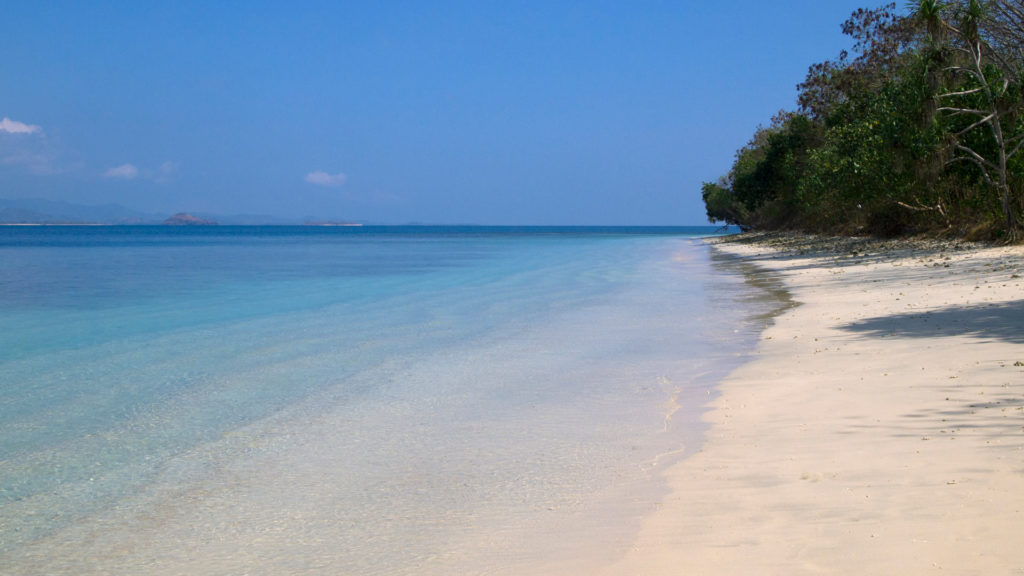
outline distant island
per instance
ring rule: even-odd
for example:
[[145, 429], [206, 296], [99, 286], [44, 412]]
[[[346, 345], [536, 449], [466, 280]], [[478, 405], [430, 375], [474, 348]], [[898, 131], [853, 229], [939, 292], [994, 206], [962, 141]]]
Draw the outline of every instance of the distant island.
[[157, 224], [163, 219], [156, 215], [137, 211], [113, 204], [95, 205], [81, 205], [55, 200], [24, 198], [18, 199], [0, 198], [0, 224], [80, 225], [94, 224], [128, 225]]
[[351, 222], [322, 221], [308, 221], [303, 224], [306, 226], [338, 227], [358, 227], [363, 225], [361, 223]]
[[25, 198], [0, 198], [0, 225], [116, 225], [127, 226], [156, 225], [300, 225], [301, 220], [269, 215], [239, 214], [198, 214], [182, 211], [168, 218], [167, 213], [143, 212], [115, 204], [85, 205], [56, 200]]
[[165, 225], [174, 226], [206, 226], [219, 225], [242, 226], [288, 226], [359, 227], [364, 223], [338, 219], [319, 218], [315, 215], [308, 215], [301, 219], [280, 216], [253, 214], [215, 214], [203, 212], [198, 213], [182, 211], [167, 217], [167, 213], [143, 212], [115, 204], [85, 205], [56, 200], [25, 198], [0, 198], [0, 225], [100, 225], [133, 226]]
[[200, 218], [187, 213], [177, 213], [162, 222], [163, 225], [180, 226], [199, 226], [216, 225], [219, 223], [213, 220]]

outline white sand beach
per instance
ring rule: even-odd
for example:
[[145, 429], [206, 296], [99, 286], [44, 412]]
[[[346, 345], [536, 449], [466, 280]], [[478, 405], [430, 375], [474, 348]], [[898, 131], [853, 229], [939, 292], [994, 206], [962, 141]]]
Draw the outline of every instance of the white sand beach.
[[701, 451], [665, 471], [673, 491], [652, 513], [627, 557], [605, 573], [619, 575], [893, 574], [1024, 575], [1024, 247], [926, 247], [900, 244], [878, 252], [879, 243], [854, 244], [841, 252], [726, 241], [715, 248], [740, 256], [779, 276], [798, 305], [782, 313], [763, 334], [753, 359], [725, 380], [706, 417], [712, 426]]

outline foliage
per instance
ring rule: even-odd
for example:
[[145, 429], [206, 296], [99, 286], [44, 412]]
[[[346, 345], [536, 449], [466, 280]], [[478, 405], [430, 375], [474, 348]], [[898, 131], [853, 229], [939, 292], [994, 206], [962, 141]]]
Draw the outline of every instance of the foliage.
[[837, 105], [841, 104], [857, 94], [873, 90], [893, 76], [899, 68], [906, 46], [913, 40], [913, 29], [910, 23], [896, 14], [894, 3], [875, 9], [857, 9], [842, 26], [842, 32], [853, 39], [856, 56], [852, 59], [847, 51], [842, 51], [837, 60], [814, 64], [809, 69], [806, 80], [798, 86], [798, 101], [802, 112], [816, 119], [823, 119]]
[[730, 225], [738, 225], [747, 228], [746, 222], [749, 216], [743, 205], [735, 201], [729, 188], [719, 183], [704, 182], [702, 186], [702, 197], [705, 204], [708, 220], [712, 223], [720, 221]]
[[854, 40], [854, 53], [811, 66], [806, 80], [798, 86], [799, 112], [779, 112], [768, 127], [760, 127], [748, 143], [737, 152], [731, 172], [716, 183], [705, 183], [701, 191], [711, 219], [754, 228], [796, 228], [808, 230], [889, 235], [935, 230], [958, 234], [981, 230], [1010, 239], [1018, 236], [1024, 202], [1024, 121], [1024, 61], [1024, 11], [1015, 0], [917, 0], [909, 4], [906, 15], [898, 14], [894, 4], [854, 12], [842, 30]]

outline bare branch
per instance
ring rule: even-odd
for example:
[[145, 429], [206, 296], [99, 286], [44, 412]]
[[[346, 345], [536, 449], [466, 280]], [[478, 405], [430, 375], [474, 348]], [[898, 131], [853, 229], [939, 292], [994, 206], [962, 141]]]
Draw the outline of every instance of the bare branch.
[[995, 169], [998, 167], [993, 163], [986, 159], [972, 149], [967, 146], [961, 144], [957, 144], [956, 147], [957, 149], [967, 153], [969, 158], [981, 163], [989, 169]]
[[995, 61], [1002, 71], [1019, 82], [1023, 70], [1021, 66], [1024, 61], [1024, 5], [1018, 0], [991, 0], [988, 4], [989, 17], [985, 20], [984, 33], [987, 46], [989, 50], [987, 56]]
[[963, 72], [975, 75], [977, 74], [977, 71], [972, 68], [970, 68], [963, 66], [950, 66], [943, 69], [944, 72]]
[[947, 166], [959, 161], [965, 161], [973, 163], [977, 165], [983, 176], [986, 182], [991, 186], [995, 186], [996, 184], [989, 175], [988, 172], [984, 166], [973, 159], [965, 156], [961, 156], [952, 159], [944, 163]]
[[973, 124], [957, 133], [956, 136], [961, 136], [966, 133], [983, 124], [990, 122], [995, 117], [995, 113], [993, 113], [988, 116], [977, 121]]
[[938, 203], [934, 206], [928, 206], [923, 204], [918, 198], [914, 198], [917, 206], [910, 205], [897, 200], [896, 204], [900, 206], [915, 212], [937, 212], [945, 218], [947, 217], [946, 213], [941, 204], [942, 203]]
[[1024, 147], [1024, 139], [1020, 139], [1020, 140], [1014, 147], [1006, 156], [1007, 159], [1011, 158]]
[[981, 87], [969, 90], [958, 92], [947, 93], [936, 96], [942, 98], [947, 97], [962, 96], [966, 95], [975, 94], [983, 91]]
[[968, 154], [965, 156], [960, 156], [950, 161], [950, 163], [959, 159], [967, 160], [975, 164], [980, 168], [985, 179], [991, 186], [996, 186], [996, 184], [989, 174], [989, 170], [995, 170], [999, 169], [996, 165], [982, 157], [978, 153], [966, 146], [957, 143], [956, 148]]
[[983, 111], [979, 110], [971, 109], [948, 107], [941, 107], [937, 109], [939, 111], [952, 112], [956, 113], [952, 115], [970, 114], [983, 117], [992, 113], [989, 111]]
[[967, 74], [973, 77], [978, 81], [984, 85], [985, 80], [984, 76], [980, 72], [970, 68], [956, 66], [954, 67], [950, 67], [945, 69], [945, 71], [950, 72], [962, 72]]

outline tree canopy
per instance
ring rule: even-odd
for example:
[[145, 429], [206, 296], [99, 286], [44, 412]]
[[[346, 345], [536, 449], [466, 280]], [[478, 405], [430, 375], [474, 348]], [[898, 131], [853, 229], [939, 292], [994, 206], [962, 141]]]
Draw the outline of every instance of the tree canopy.
[[841, 52], [836, 59], [810, 65], [806, 80], [797, 86], [798, 109], [779, 113], [738, 150], [730, 173], [701, 187], [709, 219], [751, 228], [860, 233], [888, 236], [926, 232], [1011, 241], [1023, 238], [1024, 207], [1024, 10], [1018, 0], [915, 0], [899, 12], [895, 4], [855, 11], [841, 28], [853, 41], [853, 53]]

